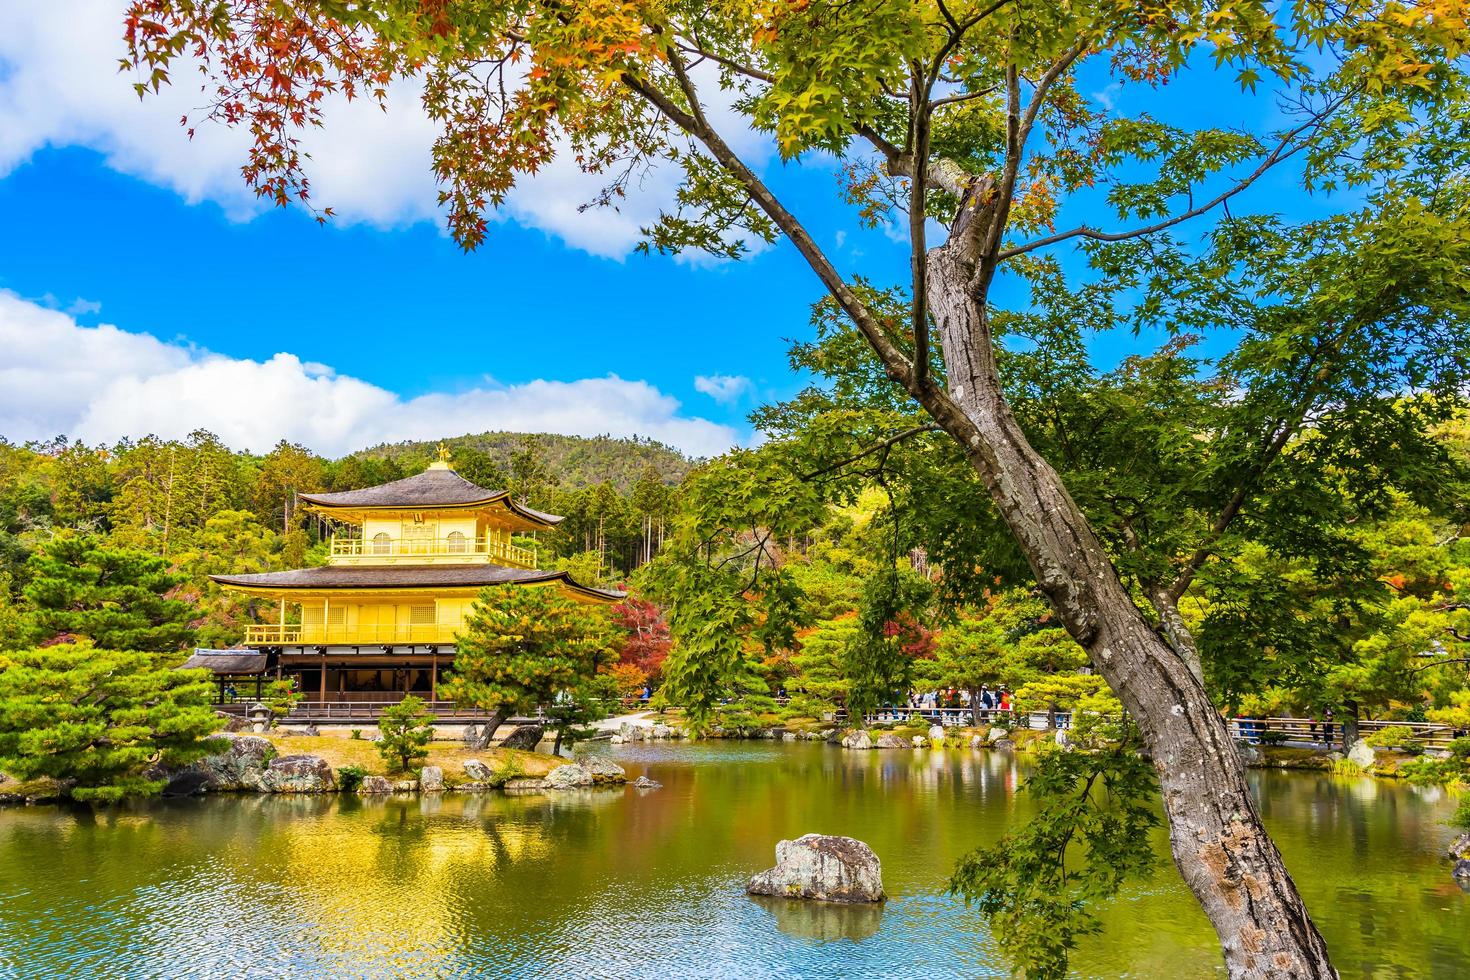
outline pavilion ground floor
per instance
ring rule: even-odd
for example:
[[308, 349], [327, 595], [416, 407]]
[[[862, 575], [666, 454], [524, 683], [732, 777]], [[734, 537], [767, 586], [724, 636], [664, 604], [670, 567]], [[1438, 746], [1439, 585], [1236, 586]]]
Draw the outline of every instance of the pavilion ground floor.
[[488, 713], [480, 710], [460, 707], [442, 697], [440, 689], [455, 657], [453, 646], [415, 647], [387, 648], [378, 647], [256, 648], [248, 660], [238, 655], [243, 651], [198, 651], [186, 666], [207, 667], [215, 672], [218, 706], [239, 714], [266, 694], [271, 681], [288, 680], [301, 698], [290, 720], [375, 719], [382, 708], [413, 694], [423, 700], [435, 714], [461, 720]]

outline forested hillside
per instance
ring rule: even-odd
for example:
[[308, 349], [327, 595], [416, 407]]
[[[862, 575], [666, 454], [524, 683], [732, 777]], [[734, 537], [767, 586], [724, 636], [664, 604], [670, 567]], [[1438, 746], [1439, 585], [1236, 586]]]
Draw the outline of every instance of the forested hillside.
[[[666, 483], [678, 483], [688, 472], [694, 463], [676, 449], [651, 440], [602, 436], [588, 438], [575, 436], [545, 434], [535, 436], [544, 464], [563, 486], [576, 487], [610, 482], [620, 493], [628, 493], [651, 466]], [[469, 458], [482, 459], [484, 463], [509, 475], [527, 436], [520, 433], [495, 431], [442, 439], [461, 462]], [[414, 472], [435, 454], [438, 442], [408, 441], [378, 445], [353, 453], [349, 458], [392, 461]]]

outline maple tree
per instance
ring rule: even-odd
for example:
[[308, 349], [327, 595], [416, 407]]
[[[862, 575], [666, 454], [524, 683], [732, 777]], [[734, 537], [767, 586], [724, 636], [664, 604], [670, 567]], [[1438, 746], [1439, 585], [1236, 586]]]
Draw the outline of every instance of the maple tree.
[[[328, 93], [384, 99], [393, 79], [419, 79], [427, 112], [440, 128], [432, 159], [451, 232], [468, 248], [483, 241], [491, 208], [561, 151], [606, 178], [605, 204], [654, 163], [682, 168], [685, 181], [647, 237], [647, 247], [740, 256], [751, 239], [787, 238], [876, 356], [887, 378], [957, 445], [1059, 619], [1129, 710], [1158, 769], [1176, 865], [1218, 932], [1231, 976], [1332, 977], [1327, 950], [1258, 815], [1227, 732], [1202, 683], [1199, 656], [1176, 602], [1205, 560], [1188, 558], [1137, 603], [1088, 515], [1025, 431], [1002, 384], [991, 292], [1003, 270], [1045, 293], [1068, 278], [1053, 249], [1080, 244], [1106, 272], [1119, 242], [1136, 270], [1189, 261], [1168, 249], [1170, 230], [1207, 215], [1215, 218], [1265, 173], [1291, 165], [1309, 189], [1350, 189], [1370, 206], [1341, 223], [1381, 257], [1409, 254], [1428, 274], [1407, 306], [1351, 311], [1326, 335], [1289, 322], [1251, 356], [1270, 371], [1304, 374], [1307, 390], [1339, 342], [1373, 322], [1421, 340], [1407, 314], [1429, 323], [1463, 311], [1461, 195], [1439, 191], [1461, 152], [1466, 10], [1461, 0], [1344, 3], [1175, 0], [1149, 9], [1101, 0], [1065, 5], [1023, 0], [635, 2], [431, 2], [403, 0], [134, 0], [124, 26], [140, 93], [164, 84], [181, 57], [205, 68], [211, 116], [252, 134], [243, 176], [263, 196], [280, 204], [311, 200], [301, 128], [320, 123]], [[881, 316], [864, 287], [845, 276], [799, 218], [732, 146], [729, 118], [772, 135], [784, 158], [832, 152], [844, 160], [858, 220], [890, 223], [908, 234], [902, 317]], [[1209, 63], [1243, 87], [1273, 86], [1288, 109], [1276, 130], [1188, 129], [1090, 104], [1076, 84], [1079, 70], [1094, 63], [1120, 85], [1145, 90]], [[713, 634], [741, 621], [779, 629], [781, 620], [710, 602], [704, 662], [684, 661], [680, 671], [714, 681], [743, 670], [744, 641]], [[1066, 202], [1100, 186], [1115, 224], [1056, 225]], [[1311, 269], [1309, 238], [1287, 236], [1281, 268]], [[1237, 247], [1270, 231], [1259, 222], [1222, 226]], [[1199, 310], [1240, 300], [1223, 289], [1188, 298]], [[1281, 402], [1278, 422], [1312, 412], [1315, 398]], [[1271, 448], [1297, 428], [1286, 423], [1264, 441]], [[930, 219], [943, 223], [943, 241], [930, 242]], [[727, 584], [689, 570], [689, 583]], [[799, 486], [766, 490], [800, 500]], [[780, 579], [764, 598], [785, 601]], [[1239, 282], [1217, 272], [1201, 284]]]

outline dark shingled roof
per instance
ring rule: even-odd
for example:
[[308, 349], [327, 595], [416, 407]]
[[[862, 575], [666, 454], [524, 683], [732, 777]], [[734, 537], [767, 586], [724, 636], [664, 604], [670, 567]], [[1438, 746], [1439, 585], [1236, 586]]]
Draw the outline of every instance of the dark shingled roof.
[[417, 475], [369, 488], [332, 493], [300, 494], [301, 499], [321, 507], [355, 508], [389, 508], [422, 509], [489, 503], [503, 499], [510, 509], [548, 524], [558, 523], [564, 518], [517, 505], [509, 497], [507, 492], [483, 488], [462, 477], [450, 468], [431, 468]]
[[203, 668], [212, 670], [216, 675], [255, 674], [263, 672], [267, 665], [267, 655], [247, 650], [222, 650], [196, 649], [193, 654], [179, 669]]
[[610, 600], [623, 599], [623, 593], [590, 588], [574, 581], [566, 572], [524, 569], [490, 564], [455, 564], [449, 565], [378, 566], [367, 565], [345, 566], [325, 566], [296, 570], [251, 574], [210, 576], [215, 581], [223, 585], [248, 588], [285, 589], [334, 589], [467, 587], [474, 588], [509, 583], [530, 584], [560, 581], [579, 591]]

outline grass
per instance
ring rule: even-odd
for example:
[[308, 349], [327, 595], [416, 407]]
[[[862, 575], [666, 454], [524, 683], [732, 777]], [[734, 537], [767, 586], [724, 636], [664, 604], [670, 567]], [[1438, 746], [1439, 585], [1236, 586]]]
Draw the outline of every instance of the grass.
[[[471, 781], [464, 773], [463, 762], [477, 758], [493, 770], [503, 765], [507, 760], [516, 759], [527, 778], [539, 778], [568, 761], [564, 758], [533, 752], [496, 748], [481, 750], [467, 749], [460, 742], [436, 741], [429, 744], [429, 757], [421, 764], [441, 767], [447, 784], [452, 786]], [[405, 774], [390, 774], [373, 742], [346, 738], [266, 735], [280, 754], [308, 754], [321, 757], [335, 770], [347, 765], [361, 766], [369, 775], [384, 775], [393, 778], [405, 778]]]

